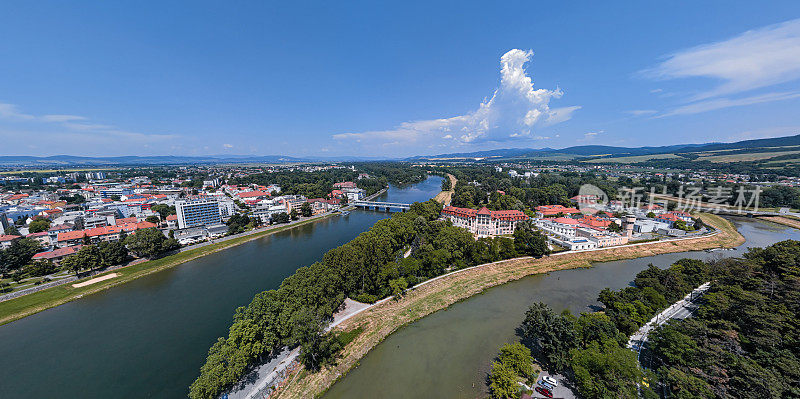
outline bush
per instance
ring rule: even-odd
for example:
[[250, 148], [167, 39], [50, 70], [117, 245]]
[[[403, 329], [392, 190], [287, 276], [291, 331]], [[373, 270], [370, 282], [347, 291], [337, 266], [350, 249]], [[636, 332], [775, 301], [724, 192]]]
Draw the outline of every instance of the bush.
[[366, 293], [361, 293], [357, 295], [353, 298], [353, 299], [358, 302], [371, 304], [376, 302], [379, 298], [377, 296]]

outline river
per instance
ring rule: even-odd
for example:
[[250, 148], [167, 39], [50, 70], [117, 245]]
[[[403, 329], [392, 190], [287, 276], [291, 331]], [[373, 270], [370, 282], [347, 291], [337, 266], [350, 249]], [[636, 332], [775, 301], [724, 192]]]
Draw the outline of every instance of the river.
[[[355, 210], [347, 216], [335, 216], [248, 242], [71, 302], [0, 327], [0, 369], [3, 373], [0, 389], [0, 398], [185, 398], [190, 384], [197, 376], [211, 344], [220, 336], [226, 335], [236, 307], [247, 305], [256, 293], [275, 288], [298, 268], [320, 260], [326, 251], [349, 241], [389, 213]], [[421, 183], [405, 188], [391, 187], [379, 200], [408, 203], [430, 199], [441, 190], [441, 178], [433, 176]]]
[[399, 330], [378, 345], [361, 360], [358, 367], [352, 370], [326, 393], [325, 399], [352, 398], [470, 398], [485, 397], [487, 393], [485, 381], [491, 363], [503, 343], [518, 341], [514, 330], [523, 320], [525, 311], [533, 302], [544, 301], [557, 312], [568, 309], [575, 314], [591, 310], [589, 306], [598, 305], [597, 295], [605, 287], [620, 289], [631, 283], [636, 274], [651, 264], [664, 268], [682, 258], [708, 259], [717, 256], [739, 256], [749, 247], [763, 247], [787, 239], [800, 240], [800, 231], [775, 224], [749, 219], [735, 219], [735, 224], [747, 241], [743, 245], [732, 251], [674, 253], [636, 259], [595, 264], [593, 268], [567, 270], [532, 276], [491, 289], [419, 320]]

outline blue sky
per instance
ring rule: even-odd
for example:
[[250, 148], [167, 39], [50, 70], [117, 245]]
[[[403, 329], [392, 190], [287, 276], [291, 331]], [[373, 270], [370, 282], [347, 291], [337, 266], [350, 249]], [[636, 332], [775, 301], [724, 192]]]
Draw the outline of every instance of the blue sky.
[[188, 155], [233, 154], [391, 157], [513, 147], [562, 147], [586, 144], [635, 146], [736, 140], [800, 134], [800, 3], [794, 1], [759, 3], [727, 1], [625, 2], [393, 2], [248, 2], [41, 2], [0, 4], [0, 155]]

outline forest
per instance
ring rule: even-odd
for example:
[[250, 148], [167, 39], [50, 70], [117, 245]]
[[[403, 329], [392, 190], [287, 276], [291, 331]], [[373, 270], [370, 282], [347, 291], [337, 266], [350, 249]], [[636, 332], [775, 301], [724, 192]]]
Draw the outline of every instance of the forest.
[[[332, 320], [332, 316], [347, 297], [369, 302], [392, 295], [396, 295], [420, 282], [452, 270], [523, 255], [542, 256], [548, 253], [545, 238], [526, 223], [514, 233], [517, 239], [501, 238], [476, 240], [466, 230], [452, 226], [449, 221], [438, 220], [442, 205], [432, 200], [422, 203], [413, 203], [409, 212], [393, 214], [391, 218], [381, 220], [351, 241], [327, 252], [319, 262], [300, 268], [277, 288], [259, 293], [248, 306], [237, 309], [227, 337], [219, 338], [213, 345], [196, 381], [190, 386], [190, 398], [213, 398], [234, 384], [254, 365], [285, 347], [301, 346], [300, 358], [307, 370], [313, 371], [334, 362], [342, 339], [334, 333], [323, 333], [324, 326]], [[410, 249], [410, 257], [403, 256]]]
[[[798, 317], [800, 309], [800, 241], [783, 241], [766, 248], [752, 248], [741, 258], [728, 258], [705, 262], [683, 258], [664, 270], [651, 266], [637, 275], [632, 286], [616, 291], [605, 288], [597, 298], [603, 305], [602, 311], [574, 316], [568, 311], [557, 314], [545, 304], [537, 303], [530, 307], [518, 331], [522, 342], [535, 360], [547, 370], [564, 374], [580, 395], [587, 398], [787, 398], [800, 396], [800, 327]], [[636, 353], [626, 348], [627, 337], [660, 311], [684, 296], [694, 288], [707, 281], [712, 283], [693, 317], [668, 323], [651, 333], [651, 339], [638, 364]], [[514, 397], [519, 395], [518, 385], [509, 383], [531, 377], [521, 373], [510, 373], [501, 356], [489, 377], [493, 397]]]

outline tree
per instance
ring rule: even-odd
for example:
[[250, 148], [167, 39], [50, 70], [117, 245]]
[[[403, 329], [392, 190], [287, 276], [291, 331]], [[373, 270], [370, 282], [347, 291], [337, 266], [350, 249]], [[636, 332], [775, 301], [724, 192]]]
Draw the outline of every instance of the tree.
[[576, 385], [581, 396], [589, 398], [637, 398], [637, 384], [642, 380], [642, 373], [638, 366], [636, 355], [633, 351], [620, 346], [614, 341], [608, 341], [601, 344], [595, 341], [585, 349], [573, 349], [571, 353], [571, 366], [575, 376]]
[[112, 242], [104, 242], [106, 241], [96, 244], [105, 265], [116, 265], [121, 264], [128, 260], [130, 256], [128, 250], [125, 246], [122, 241]]
[[154, 224], [158, 224], [160, 223], [160, 219], [158, 216], [152, 215], [150, 216], [149, 216], [145, 219], [146, 221]]
[[287, 223], [290, 221], [290, 217], [287, 213], [283, 212], [282, 212], [275, 214], [272, 216], [272, 220], [276, 223]]
[[179, 244], [173, 239], [168, 239], [158, 230], [154, 228], [139, 229], [133, 234], [126, 238], [124, 244], [127, 248], [137, 256], [141, 257], [154, 258], [179, 247]]
[[295, 342], [301, 343], [301, 351], [299, 356], [300, 360], [306, 368], [312, 371], [317, 371], [324, 365], [332, 364], [336, 360], [336, 355], [341, 349], [341, 343], [332, 332], [324, 332], [324, 328], [322, 320], [309, 308], [305, 308], [294, 315], [290, 321], [294, 327], [293, 329], [292, 338]]
[[174, 206], [170, 206], [165, 204], [156, 204], [152, 205], [150, 209], [155, 212], [159, 213], [162, 220], [166, 220], [167, 216], [176, 214], [176, 210]]
[[245, 230], [247, 226], [250, 222], [250, 218], [244, 215], [234, 214], [229, 219], [226, 223], [228, 227], [228, 234], [237, 234]]
[[51, 220], [44, 218], [37, 218], [30, 223], [28, 227], [30, 233], [37, 233], [42, 232], [48, 230], [51, 224]]
[[292, 221], [293, 220], [297, 220], [298, 218], [298, 214], [297, 210], [293, 208], [290, 212], [289, 215]]
[[516, 374], [528, 378], [533, 375], [533, 370], [532, 366], [533, 360], [530, 349], [518, 342], [513, 344], [504, 344], [500, 350], [499, 361], [504, 364], [512, 368]]
[[73, 271], [77, 275], [80, 271], [98, 268], [106, 266], [108, 265], [104, 263], [103, 257], [96, 245], [88, 245], [81, 248], [78, 252], [67, 257], [62, 262], [62, 268]]
[[503, 399], [515, 397], [518, 390], [517, 382], [518, 378], [517, 374], [512, 367], [500, 362], [493, 362], [489, 378], [489, 384], [491, 392], [491, 397], [499, 399]]
[[547, 243], [547, 238], [533, 227], [533, 224], [529, 221], [522, 222], [519, 222], [514, 232], [514, 245], [517, 252], [531, 256], [539, 257], [550, 254], [550, 250]]
[[623, 231], [622, 227], [618, 224], [614, 222], [611, 222], [607, 227], [608, 231], [616, 233], [620, 233]]
[[6, 273], [21, 268], [29, 263], [35, 254], [41, 251], [41, 246], [38, 241], [28, 238], [21, 238], [13, 242], [10, 247], [3, 251], [2, 256], [2, 273]]
[[557, 317], [546, 304], [539, 302], [531, 306], [527, 312], [521, 327], [524, 339], [529, 342], [537, 351], [537, 357], [553, 371], [560, 372], [567, 368], [569, 359], [569, 351], [577, 346], [578, 339], [575, 327], [575, 318], [567, 311]]
[[646, 217], [651, 218], [651, 219], [656, 217], [655, 213], [651, 211], [646, 214]]
[[53, 263], [52, 261], [45, 259], [41, 259], [35, 261], [26, 267], [25, 268], [26, 274], [35, 277], [44, 276], [55, 272], [59, 269]]
[[398, 277], [400, 278], [390, 280], [389, 285], [393, 296], [398, 299], [404, 294], [406, 289], [407, 289], [408, 285], [407, 281], [402, 277]]
[[300, 210], [302, 211], [300, 212], [303, 217], [308, 217], [312, 215], [312, 208], [310, 204], [311, 203], [305, 202], [301, 205]]
[[17, 228], [14, 224], [12, 224], [5, 230], [5, 234], [10, 235], [12, 235], [21, 236], [21, 235]]

